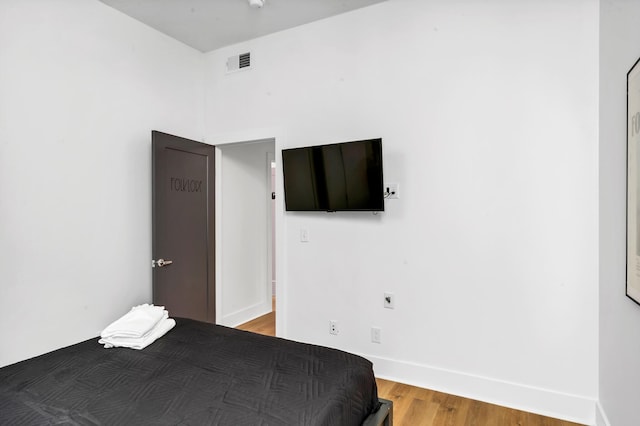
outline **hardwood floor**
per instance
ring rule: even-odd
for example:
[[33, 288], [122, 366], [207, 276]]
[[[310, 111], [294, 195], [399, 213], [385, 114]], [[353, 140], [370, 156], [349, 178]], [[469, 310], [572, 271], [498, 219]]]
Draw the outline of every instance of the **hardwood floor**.
[[[394, 426], [524, 426], [577, 426], [577, 424], [469, 399], [382, 379], [377, 378], [378, 393], [381, 398], [392, 400], [394, 404], [393, 414]], [[274, 311], [237, 327], [239, 329], [274, 336], [275, 332], [275, 308]]]
[[500, 426], [504, 425], [533, 426], [576, 426], [577, 424], [491, 404], [386, 380], [377, 378], [379, 396], [394, 401], [394, 425], [429, 426], [485, 426], [490, 425]]
[[239, 329], [249, 331], [264, 335], [275, 336], [275, 311], [272, 312], [255, 319], [246, 323], [240, 325], [235, 328]]
[[275, 316], [276, 312], [275, 308], [276, 306], [275, 298], [272, 299], [272, 312], [257, 318], [253, 320], [235, 327], [240, 330], [251, 331], [257, 333], [271, 336], [275, 336]]

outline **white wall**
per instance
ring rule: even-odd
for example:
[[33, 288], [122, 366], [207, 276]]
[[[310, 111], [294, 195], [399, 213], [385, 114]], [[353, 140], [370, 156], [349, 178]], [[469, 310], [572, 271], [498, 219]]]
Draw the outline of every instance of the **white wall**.
[[637, 21], [640, 16], [640, 3], [620, 0], [601, 0], [600, 5], [600, 161], [600, 321], [600, 371], [599, 392], [601, 425], [628, 426], [637, 425], [640, 414], [638, 403], [640, 399], [640, 341], [637, 330], [640, 323], [640, 307], [625, 295], [626, 179], [626, 73], [640, 56], [640, 28]]
[[75, 0], [3, 0], [0, 4], [0, 342], [0, 366], [92, 337], [133, 305], [151, 301], [150, 130], [155, 129], [196, 139], [203, 138], [203, 55], [131, 19], [97, 1]]
[[[401, 184], [401, 199], [387, 202], [386, 213], [286, 214], [283, 223], [283, 262], [278, 284], [279, 318], [288, 318], [279, 332], [286, 337], [338, 347], [363, 354], [373, 360], [379, 376], [586, 423], [593, 422], [597, 394], [598, 300], [598, 2], [577, 0], [549, 1], [444, 1], [391, 0], [380, 4], [207, 54], [207, 139], [216, 140], [222, 134], [262, 133], [258, 129], [278, 129], [276, 160], [281, 148], [375, 137], [383, 137], [386, 181]], [[251, 50], [253, 70], [225, 76], [226, 57]], [[383, 291], [395, 292], [397, 308], [393, 311], [382, 309]], [[370, 344], [370, 326], [381, 326], [383, 344]], [[328, 320], [340, 321], [340, 336], [328, 335]], [[309, 229], [310, 243], [298, 242], [300, 228]]]
[[[150, 167], [149, 130], [155, 129], [199, 140], [204, 133], [214, 143], [222, 134], [248, 140], [251, 135], [276, 136], [276, 159], [280, 148], [380, 136], [384, 138], [386, 181], [401, 183], [401, 200], [388, 202], [385, 214], [286, 214], [279, 249], [279, 329], [283, 335], [363, 353], [375, 362], [377, 374], [397, 380], [589, 423], [593, 421], [593, 401], [597, 395], [598, 259], [601, 285], [600, 398], [612, 424], [631, 424], [639, 369], [628, 368], [640, 350], [625, 328], [639, 313], [620, 293], [622, 289], [624, 144], [620, 85], [604, 90], [640, 56], [631, 46], [638, 34], [631, 20], [638, 8], [628, 2], [602, 1], [603, 50], [613, 61], [610, 66], [602, 59], [602, 127], [598, 152], [598, 1], [531, 1], [395, 0], [207, 54], [206, 119], [203, 115], [202, 55], [98, 3], [77, 0], [0, 2], [0, 341], [0, 366], [96, 335], [103, 326], [132, 305], [150, 300]], [[225, 76], [225, 59], [250, 48], [255, 69]], [[395, 291], [398, 306], [392, 311], [382, 309], [382, 292]], [[369, 328], [382, 327], [382, 345], [369, 343]], [[327, 320], [340, 320], [341, 334], [336, 337], [327, 334]], [[299, 244], [298, 230], [309, 229], [311, 243]], [[598, 200], [600, 205], [600, 258], [598, 252]]]
[[270, 169], [267, 162], [267, 153], [274, 153], [274, 140], [260, 142], [226, 145], [218, 145], [220, 158], [218, 174], [220, 181], [217, 185], [219, 197], [217, 220], [218, 267], [217, 294], [221, 299], [220, 307], [222, 311], [217, 314], [218, 323], [230, 326], [235, 326], [272, 311], [271, 292], [271, 281], [268, 252], [270, 244]]

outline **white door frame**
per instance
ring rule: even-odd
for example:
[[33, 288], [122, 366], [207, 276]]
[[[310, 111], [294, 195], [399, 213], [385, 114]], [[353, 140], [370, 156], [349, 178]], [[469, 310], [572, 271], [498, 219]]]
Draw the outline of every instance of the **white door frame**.
[[[276, 317], [276, 335], [280, 337], [287, 337], [286, 328], [287, 315], [286, 310], [287, 303], [286, 292], [287, 285], [286, 280], [285, 238], [284, 231], [284, 198], [282, 194], [282, 167], [276, 167], [276, 205], [275, 209], [276, 269], [277, 284], [276, 289], [276, 298], [278, 305], [278, 313]], [[285, 140], [284, 132], [277, 128], [268, 128], [264, 129], [250, 129], [232, 133], [213, 135], [206, 138], [206, 143], [216, 146], [216, 166], [215, 197], [216, 206], [220, 206], [224, 187], [221, 177], [222, 170], [221, 166], [223, 153], [219, 146], [240, 143], [248, 143], [263, 140], [274, 139], [275, 153], [275, 158], [281, 158], [281, 153]], [[222, 234], [223, 220], [221, 208], [216, 208], [215, 220], [216, 234], [216, 249], [215, 253], [216, 273], [216, 323], [220, 323], [222, 319], [222, 300], [224, 288], [221, 269], [222, 243], [218, 236]], [[269, 279], [269, 294], [271, 289]]]

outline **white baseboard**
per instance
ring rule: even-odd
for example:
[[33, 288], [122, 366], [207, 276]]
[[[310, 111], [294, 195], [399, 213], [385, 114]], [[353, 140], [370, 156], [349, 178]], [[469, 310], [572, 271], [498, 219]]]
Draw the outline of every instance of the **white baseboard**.
[[229, 314], [224, 315], [222, 319], [222, 324], [229, 327], [234, 327], [271, 312], [272, 310], [272, 301], [268, 300], [248, 307]]
[[[587, 425], [595, 425], [596, 400], [586, 396], [574, 395], [513, 383], [412, 363], [366, 355], [362, 355], [373, 362], [376, 376], [381, 378], [477, 400], [555, 418]], [[607, 422], [597, 426], [610, 426]]]
[[598, 426], [611, 426], [611, 424], [608, 419], [604, 410], [599, 401], [598, 401], [596, 405], [596, 420], [595, 425]]

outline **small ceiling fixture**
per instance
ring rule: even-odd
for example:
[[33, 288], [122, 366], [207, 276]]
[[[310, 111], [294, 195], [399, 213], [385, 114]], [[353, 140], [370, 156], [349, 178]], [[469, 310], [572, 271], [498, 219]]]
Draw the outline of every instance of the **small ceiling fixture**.
[[264, 6], [265, 0], [248, 0], [250, 7], [255, 8], [261, 8]]

